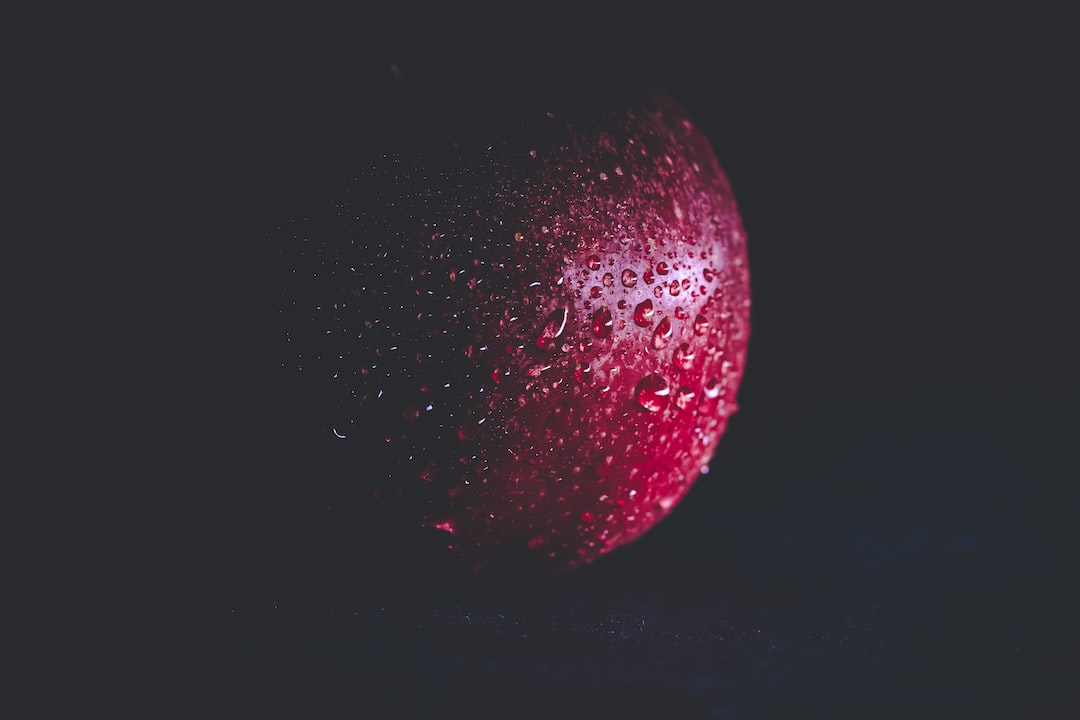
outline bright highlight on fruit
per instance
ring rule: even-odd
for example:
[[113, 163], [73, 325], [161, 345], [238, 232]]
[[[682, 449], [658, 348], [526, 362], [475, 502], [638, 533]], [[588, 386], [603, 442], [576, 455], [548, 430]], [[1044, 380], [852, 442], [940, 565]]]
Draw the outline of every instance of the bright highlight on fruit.
[[641, 536], [679, 503], [710, 459], [733, 411], [746, 357], [750, 306], [746, 240], [731, 189], [708, 141], [677, 104], [656, 90], [641, 89], [579, 112], [540, 113], [480, 142], [470, 140], [412, 154], [390, 154], [352, 174], [332, 206], [281, 229], [273, 239], [282, 259], [283, 368], [303, 389], [307, 477], [329, 516], [360, 524], [373, 511], [382, 519], [426, 539], [425, 550], [443, 564], [473, 570], [549, 575], [586, 563]]

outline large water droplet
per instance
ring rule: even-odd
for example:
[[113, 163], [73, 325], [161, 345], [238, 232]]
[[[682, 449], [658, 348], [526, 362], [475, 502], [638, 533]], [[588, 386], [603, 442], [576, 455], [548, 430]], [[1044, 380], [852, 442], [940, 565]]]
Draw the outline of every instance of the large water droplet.
[[672, 324], [670, 318], [666, 316], [661, 319], [654, 332], [652, 339], [652, 344], [655, 349], [659, 350], [666, 347], [672, 335]]
[[537, 338], [537, 345], [540, 349], [549, 350], [554, 349], [555, 345], [554, 340], [562, 334], [565, 328], [568, 314], [566, 308], [559, 308], [550, 315], [540, 332]]
[[687, 343], [681, 343], [674, 352], [673, 357], [674, 365], [681, 370], [687, 370], [691, 367], [695, 354]]
[[652, 300], [646, 299], [637, 305], [634, 310], [634, 320], [636, 324], [643, 327], [647, 326], [652, 323], [653, 308], [653, 304]]
[[663, 409], [667, 402], [670, 394], [670, 389], [667, 383], [660, 375], [654, 373], [648, 375], [639, 382], [635, 389], [636, 400], [641, 407], [650, 412], [657, 412]]
[[624, 287], [631, 288], [635, 287], [638, 280], [637, 275], [632, 269], [626, 269], [622, 272], [621, 281]]
[[703, 315], [699, 314], [695, 319], [693, 326], [695, 334], [700, 335], [704, 335], [708, 332], [710, 324], [708, 319]]
[[593, 333], [597, 336], [603, 338], [609, 337], [612, 331], [612, 315], [610, 311], [607, 307], [601, 307], [594, 315], [592, 326]]

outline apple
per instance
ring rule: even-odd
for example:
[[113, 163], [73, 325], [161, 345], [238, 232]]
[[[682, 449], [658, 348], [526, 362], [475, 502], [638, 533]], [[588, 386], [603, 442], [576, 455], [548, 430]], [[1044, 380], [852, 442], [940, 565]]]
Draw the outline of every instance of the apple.
[[649, 85], [603, 87], [546, 111], [539, 103], [467, 132], [407, 139], [344, 173], [340, 190], [274, 231], [282, 387], [291, 387], [296, 482], [306, 488], [301, 500], [342, 531], [340, 542], [366, 543], [369, 556], [400, 544], [410, 549], [400, 562], [427, 562], [471, 572], [549, 575], [580, 566], [640, 537], [678, 505], [709, 461], [732, 413], [748, 347], [750, 298], [745, 234], [730, 186], [707, 138], [678, 103]]

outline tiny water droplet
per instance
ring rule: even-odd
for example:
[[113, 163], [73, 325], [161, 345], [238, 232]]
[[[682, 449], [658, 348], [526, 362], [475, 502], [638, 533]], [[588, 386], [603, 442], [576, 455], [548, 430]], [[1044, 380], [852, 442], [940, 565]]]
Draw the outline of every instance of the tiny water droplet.
[[667, 383], [660, 375], [653, 373], [645, 377], [637, 384], [635, 391], [637, 402], [642, 408], [650, 412], [659, 412], [665, 405], [671, 390]]
[[658, 298], [658, 299], [662, 297], [663, 293], [663, 285], [658, 285], [653, 289], [653, 293], [654, 297]]
[[678, 408], [685, 409], [690, 406], [694, 398], [695, 394], [693, 390], [685, 386], [681, 386], [677, 391], [676, 396], [676, 404]]
[[543, 372], [552, 366], [540, 363], [537, 363], [532, 365], [526, 370], [526, 374], [530, 377], [539, 377]]
[[577, 363], [576, 362], [574, 373], [575, 380], [582, 385], [587, 384], [591, 371], [591, 365], [587, 362], [582, 361]]
[[653, 271], [650, 267], [644, 271], [643, 276], [644, 281], [648, 284], [652, 284], [655, 279]]
[[614, 282], [614, 275], [609, 272], [604, 274], [602, 278], [602, 282], [604, 286], [609, 288], [613, 286]]
[[554, 340], [562, 334], [565, 328], [568, 314], [566, 308], [560, 308], [551, 313], [545, 324], [538, 335], [536, 343], [540, 349], [549, 350], [554, 349], [555, 345]]
[[694, 321], [693, 328], [696, 335], [704, 335], [708, 332], [710, 324], [707, 318], [704, 315], [698, 314]]
[[676, 367], [682, 370], [687, 370], [691, 367], [695, 354], [687, 343], [682, 343], [675, 349], [673, 356], [673, 361]]
[[646, 299], [637, 305], [634, 310], [634, 320], [636, 324], [643, 327], [651, 324], [653, 312], [653, 301]]
[[711, 399], [716, 398], [720, 394], [721, 386], [720, 382], [716, 377], [712, 377], [707, 382], [705, 386], [705, 396]]
[[617, 304], [618, 309], [623, 310], [627, 308], [628, 304], [626, 300], [624, 299], [620, 299]]
[[669, 290], [670, 294], [674, 297], [679, 295], [681, 291], [680, 285], [677, 280], [672, 280], [669, 286]]
[[589, 291], [590, 297], [594, 299], [600, 297], [602, 291], [601, 287], [597, 286], [592, 286]]
[[607, 307], [602, 307], [595, 313], [592, 325], [593, 332], [597, 337], [604, 338], [609, 337], [612, 331], [612, 315], [610, 311]]
[[626, 269], [622, 272], [621, 281], [624, 287], [631, 288], [635, 287], [638, 279], [636, 273], [630, 269]]
[[684, 320], [688, 318], [688, 314], [682, 306], [677, 306], [674, 313], [676, 318], [680, 320]]
[[587, 259], [587, 267], [591, 270], [598, 270], [601, 266], [601, 262], [599, 257], [595, 255], [590, 255]]
[[670, 318], [666, 316], [661, 319], [654, 332], [652, 339], [652, 344], [655, 349], [660, 350], [667, 346], [672, 334], [672, 324]]

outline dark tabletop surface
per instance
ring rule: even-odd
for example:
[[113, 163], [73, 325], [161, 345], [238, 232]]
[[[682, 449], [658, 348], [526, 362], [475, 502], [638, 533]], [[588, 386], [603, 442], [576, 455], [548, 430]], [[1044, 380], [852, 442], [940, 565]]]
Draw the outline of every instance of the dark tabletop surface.
[[[199, 316], [177, 333], [204, 336], [197, 346], [178, 349], [189, 372], [177, 401], [203, 408], [201, 424], [177, 456], [191, 484], [174, 487], [171, 498], [193, 509], [176, 547], [199, 620], [188, 627], [177, 702], [222, 717], [739, 717], [815, 715], [1063, 717], [1077, 710], [1076, 450], [1080, 419], [1075, 331], [1075, 126], [1066, 97], [1074, 84], [1061, 19], [980, 13], [827, 15], [817, 11], [768, 17], [731, 13], [697, 21], [550, 17], [493, 34], [450, 14], [397, 44], [380, 39], [380, 23], [237, 22], [198, 34], [198, 49], [180, 42], [158, 85], [174, 93], [165, 133], [146, 146], [175, 162], [176, 175], [164, 185], [201, 260], [175, 254], [194, 291], [160, 302]], [[407, 69], [457, 62], [464, 72], [496, 67], [493, 93], [512, 77], [512, 58], [536, 68], [615, 67], [644, 75], [684, 104], [710, 137], [731, 180], [747, 230], [754, 304], [750, 355], [736, 414], [709, 469], [674, 513], [638, 542], [570, 575], [527, 585], [471, 584], [409, 573], [407, 557], [394, 577], [373, 576], [349, 561], [348, 548], [326, 547], [299, 531], [267, 526], [261, 485], [274, 471], [258, 427], [267, 391], [244, 372], [263, 326], [249, 320], [258, 298], [249, 249], [317, 187], [374, 110], [363, 85], [392, 63]]]

